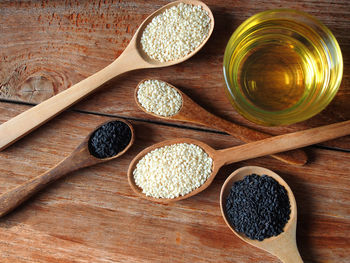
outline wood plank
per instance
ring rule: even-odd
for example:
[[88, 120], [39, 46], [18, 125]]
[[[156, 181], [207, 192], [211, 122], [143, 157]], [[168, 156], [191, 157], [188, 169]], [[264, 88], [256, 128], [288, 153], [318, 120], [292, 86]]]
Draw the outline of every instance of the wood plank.
[[[77, 109], [134, 118], [158, 120], [141, 112], [133, 101], [133, 91], [139, 81], [149, 77], [160, 77], [180, 88], [210, 111], [229, 120], [273, 134], [280, 134], [350, 119], [350, 106], [348, 102], [350, 98], [350, 35], [347, 30], [350, 26], [348, 0], [332, 2], [325, 0], [315, 2], [310, 0], [286, 1], [229, 1], [211, 0], [206, 2], [213, 10], [216, 24], [213, 35], [201, 52], [186, 62], [170, 68], [142, 70], [129, 73], [112, 81], [101, 90], [76, 106]], [[315, 16], [331, 29], [340, 44], [344, 59], [344, 75], [341, 87], [336, 97], [324, 111], [309, 120], [297, 124], [284, 127], [262, 127], [247, 121], [233, 110], [225, 95], [225, 85], [222, 74], [222, 63], [225, 46], [230, 36], [239, 24], [252, 15], [260, 11], [281, 7], [302, 10]], [[38, 103], [67, 88], [106, 66], [120, 55], [140, 23], [148, 14], [170, 1], [93, 1], [9, 1], [0, 3], [0, 75], [0, 99]], [[322, 144], [324, 145], [350, 150], [350, 135], [344, 138]]]
[[[264, 157], [237, 163], [223, 168], [209, 188], [197, 196], [173, 204], [165, 205], [155, 204], [139, 198], [133, 193], [127, 182], [126, 173], [128, 165], [133, 157], [144, 147], [163, 140], [178, 137], [188, 137], [201, 140], [218, 149], [236, 145], [241, 143], [229, 136], [213, 133], [138, 121], [132, 121], [136, 134], [135, 145], [120, 159], [81, 170], [73, 173], [43, 191], [12, 213], [0, 220], [0, 262], [219, 262], [280, 262], [276, 258], [246, 244], [233, 235], [226, 226], [220, 214], [219, 201], [219, 191], [225, 179], [233, 170], [246, 165], [257, 165], [269, 168], [280, 174], [291, 187], [295, 195], [298, 206], [297, 242], [305, 262], [349, 262], [350, 211], [348, 206], [350, 193], [350, 179], [349, 153], [309, 147], [307, 151], [312, 158], [306, 166], [298, 167], [287, 165], [269, 157]], [[109, 117], [78, 113], [70, 111], [63, 114], [7, 149], [0, 153], [0, 194], [45, 171], [67, 156], [92, 129], [101, 122], [106, 121]], [[27, 106], [0, 102], [0, 121], [3, 122], [27, 108]]]

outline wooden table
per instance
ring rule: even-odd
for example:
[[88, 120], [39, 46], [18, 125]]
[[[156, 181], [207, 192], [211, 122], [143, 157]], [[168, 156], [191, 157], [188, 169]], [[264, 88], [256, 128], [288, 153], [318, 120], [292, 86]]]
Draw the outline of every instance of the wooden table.
[[[172, 123], [149, 116], [139, 110], [133, 100], [134, 88], [139, 81], [148, 77], [160, 78], [177, 86], [210, 111], [231, 121], [277, 135], [350, 119], [350, 6], [348, 0], [292, 1], [239, 1], [207, 0], [207, 4], [212, 8], [216, 24], [212, 37], [202, 50], [187, 62], [167, 68], [143, 70], [128, 73], [111, 81], [94, 94], [0, 153], [0, 194], [44, 172], [68, 155], [95, 126], [114, 117], [120, 117], [131, 121], [136, 131], [136, 141], [133, 147], [119, 159], [75, 172], [50, 186], [0, 221], [0, 262], [280, 262], [276, 258], [243, 242], [231, 233], [221, 217], [218, 200], [221, 186], [229, 174], [237, 168], [248, 165], [257, 165], [271, 169], [280, 174], [293, 189], [298, 206], [297, 242], [304, 262], [350, 262], [350, 136], [306, 148], [310, 161], [303, 167], [287, 165], [268, 156], [238, 163], [222, 168], [213, 184], [205, 191], [192, 198], [169, 205], [161, 205], [142, 200], [133, 193], [127, 182], [126, 172], [131, 159], [142, 149], [156, 142], [171, 138], [188, 137], [202, 140], [217, 149], [238, 145], [243, 142], [221, 132], [183, 123]], [[149, 14], [169, 1], [164, 0], [156, 1], [0, 1], [0, 124], [44, 100], [58, 93], [106, 66], [120, 55], [140, 23]], [[224, 48], [231, 34], [239, 24], [255, 13], [272, 8], [292, 8], [308, 12], [324, 22], [332, 31], [338, 40], [344, 56], [344, 75], [341, 87], [333, 102], [320, 114], [307, 121], [286, 127], [262, 127], [246, 121], [235, 112], [225, 97], [222, 64]]]

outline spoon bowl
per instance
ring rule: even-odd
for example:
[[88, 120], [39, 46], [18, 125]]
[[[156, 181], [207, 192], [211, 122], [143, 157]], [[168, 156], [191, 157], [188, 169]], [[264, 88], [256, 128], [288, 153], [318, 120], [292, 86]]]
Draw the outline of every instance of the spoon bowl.
[[[148, 63], [148, 66], [153, 67], [164, 67], [174, 65], [185, 61], [194, 55], [203, 47], [210, 37], [213, 31], [214, 27], [214, 17], [209, 7], [204, 3], [200, 1], [196, 0], [178, 0], [165, 5], [147, 17], [142, 23], [134, 35], [127, 48], [130, 48], [136, 50], [141, 58], [144, 62]], [[210, 18], [210, 28], [207, 36], [202, 42], [196, 49], [185, 56], [174, 61], [163, 62], [150, 58], [144, 51], [141, 45], [141, 39], [143, 32], [147, 26], [152, 20], [155, 17], [162, 13], [166, 10], [181, 3], [188, 4], [196, 6], [202, 6], [203, 10], [207, 11], [208, 15]]]
[[[138, 100], [138, 92], [141, 84], [147, 80], [157, 80], [155, 79], [144, 79], [138, 83], [134, 93], [134, 99], [139, 108], [146, 113], [159, 118], [176, 121], [188, 122], [203, 125], [210, 128], [221, 130], [244, 142], [250, 142], [260, 140], [271, 137], [270, 135], [230, 122], [211, 113], [204, 109], [183, 92], [174, 86], [164, 81], [167, 85], [174, 89], [181, 96], [182, 104], [178, 112], [170, 116], [162, 116], [148, 111], [142, 106]], [[289, 164], [300, 165], [304, 165], [307, 161], [307, 157], [304, 151], [300, 149], [271, 155], [275, 158]]]
[[[221, 188], [220, 197], [220, 209], [225, 222], [233, 233], [246, 242], [254, 246], [264, 250], [276, 256], [286, 263], [299, 262], [303, 262], [299, 254], [296, 243], [297, 206], [296, 202], [292, 191], [288, 185], [279, 175], [268, 169], [256, 166], [247, 166], [236, 170], [228, 177]], [[241, 180], [246, 176], [252, 174], [256, 174], [260, 176], [265, 174], [273, 178], [286, 189], [289, 198], [291, 211], [290, 218], [284, 227], [283, 232], [276, 236], [264, 239], [263, 241], [253, 240], [249, 238], [245, 235], [235, 230], [234, 226], [229, 221], [226, 212], [226, 200], [234, 183]]]
[[128, 180], [129, 184], [135, 193], [139, 196], [150, 201], [158, 203], [166, 203], [173, 202], [188, 198], [199, 193], [205, 189], [211, 184], [214, 179], [217, 172], [221, 166], [217, 163], [213, 162], [213, 166], [212, 171], [205, 183], [198, 188], [187, 194], [183, 196], [180, 196], [176, 198], [156, 198], [149, 196], [147, 196], [143, 193], [141, 188], [136, 184], [134, 179], [133, 172], [136, 168], [137, 163], [148, 153], [158, 148], [175, 144], [182, 143], [194, 144], [202, 148], [213, 160], [218, 160], [214, 158], [216, 151], [212, 148], [206, 144], [200, 141], [194, 139], [184, 138], [179, 138], [177, 139], [167, 140], [153, 145], [145, 149], [135, 156], [129, 166], [128, 171]]
[[[76, 149], [71, 155], [72, 155], [76, 152], [79, 152], [84, 153], [86, 161], [87, 160], [89, 160], [89, 166], [92, 165], [103, 162], [109, 161], [117, 158], [124, 154], [133, 144], [135, 140], [135, 132], [133, 126], [127, 121], [123, 119], [115, 118], [113, 118], [113, 120], [106, 121], [99, 125], [91, 132], [87, 135], [83, 141]], [[102, 158], [98, 158], [93, 155], [90, 151], [88, 145], [89, 145], [89, 141], [92, 136], [94, 133], [96, 131], [104, 125], [110, 122], [113, 122], [116, 121], [122, 122], [127, 125], [130, 130], [131, 134], [130, 140], [126, 147], [121, 151], [115, 155], [114, 155], [110, 157]], [[78, 151], [80, 150], [78, 149], [84, 149], [82, 150]]]
[[[96, 73], [54, 96], [9, 120], [0, 126], [0, 151], [4, 149], [27, 134], [40, 126], [80, 100], [92, 93], [109, 80], [122, 74], [136, 69], [165, 67], [177, 64], [183, 62], [191, 57], [199, 51], [206, 43], [213, 32], [214, 24], [214, 17], [209, 7], [202, 2], [197, 0], [180, 0], [168, 4], [162, 7], [147, 17], [137, 30], [126, 48], [120, 56], [109, 65]], [[143, 33], [146, 27], [152, 20], [156, 16], [163, 12], [167, 9], [181, 3], [196, 5], [200, 5], [203, 9], [207, 11], [211, 21], [210, 28], [207, 36], [197, 48], [185, 56], [173, 61], [161, 62], [150, 58], [142, 49], [140, 41]]]
[[[137, 195], [145, 199], [159, 203], [167, 203], [185, 199], [199, 193], [207, 188], [211, 184], [220, 168], [224, 165], [280, 152], [299, 148], [333, 139], [350, 134], [350, 120], [346, 121], [292, 133], [273, 137], [258, 141], [221, 150], [215, 150], [211, 147], [203, 142], [197, 140], [186, 138], [180, 138], [161, 142], [148, 147], [135, 156], [129, 166], [127, 175], [130, 186]], [[148, 153], [158, 148], [179, 143], [185, 143], [197, 145], [205, 151], [213, 161], [211, 173], [206, 181], [199, 187], [186, 195], [175, 198], [155, 198], [147, 196], [143, 193], [141, 188], [136, 185], [133, 173], [139, 161]]]
[[90, 166], [115, 159], [124, 154], [132, 145], [134, 141], [134, 130], [131, 124], [124, 120], [115, 118], [112, 121], [117, 121], [125, 123], [129, 127], [131, 134], [130, 140], [127, 146], [120, 152], [113, 156], [105, 158], [97, 158], [91, 154], [88, 146], [90, 138], [97, 129], [111, 121], [105, 122], [100, 125], [84, 139], [80, 145], [67, 157], [51, 169], [44, 173], [7, 192], [0, 195], [0, 218], [14, 209], [33, 195], [54, 181], [62, 177], [68, 173], [75, 171], [81, 168]]

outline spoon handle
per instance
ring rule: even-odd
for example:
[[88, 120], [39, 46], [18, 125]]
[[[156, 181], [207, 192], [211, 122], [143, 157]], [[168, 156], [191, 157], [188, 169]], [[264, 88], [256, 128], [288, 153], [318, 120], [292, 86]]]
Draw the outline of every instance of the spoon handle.
[[42, 174], [7, 192], [6, 192], [0, 196], [0, 218], [10, 212], [29, 198], [52, 182], [58, 179], [70, 171], [69, 165], [66, 165], [66, 159], [48, 171]]
[[74, 152], [51, 169], [44, 173], [28, 181], [23, 184], [0, 195], [0, 217], [1, 217], [12, 211], [14, 209], [32, 196], [36, 193], [44, 188], [51, 183], [67, 174], [80, 168], [89, 166], [96, 163], [101, 162], [95, 158], [91, 158], [87, 148], [85, 147], [85, 143], [80, 144]]
[[225, 165], [244, 160], [250, 159], [267, 155], [299, 148], [322, 142], [348, 135], [350, 134], [350, 120], [333, 124], [287, 134], [273, 137], [239, 146], [217, 151], [218, 161]]
[[[224, 131], [233, 136], [245, 142], [252, 142], [262, 140], [267, 138], [272, 137], [271, 135], [252, 129], [242, 126], [236, 124], [225, 120], [216, 116], [217, 120], [215, 124]], [[300, 149], [295, 149], [297, 150], [292, 150], [270, 155], [274, 158], [289, 164], [298, 165], [304, 165], [307, 161], [307, 156], [304, 151]]]
[[[301, 257], [297, 247], [296, 244], [283, 244], [287, 247], [284, 248], [286, 249], [285, 253], [282, 253], [281, 250], [277, 256], [283, 263], [303, 263], [303, 261]], [[295, 240], [292, 241], [295, 243]]]
[[[186, 109], [182, 110], [180, 116], [174, 115], [173, 119], [174, 118], [181, 120], [189, 121], [224, 131], [229, 134], [238, 139], [244, 142], [252, 142], [262, 140], [267, 138], [272, 137], [271, 135], [248, 128], [234, 123], [226, 120], [215, 115], [207, 111], [201, 107], [193, 101], [188, 96], [184, 95], [183, 96], [185, 100]], [[304, 165], [307, 161], [307, 157], [304, 151], [300, 149], [276, 154], [271, 156], [279, 160], [289, 164], [298, 165]]]
[[4, 149], [16, 141], [40, 126], [60, 113], [72, 105], [93, 92], [104, 83], [116, 76], [134, 69], [139, 68], [140, 64], [136, 63], [141, 61], [136, 51], [126, 49], [114, 62], [98, 72], [43, 102], [18, 115], [4, 123], [0, 127], [0, 151]]
[[[290, 227], [286, 229], [286, 232], [281, 233], [277, 238], [266, 243], [260, 247], [264, 249], [277, 257], [284, 263], [303, 263], [303, 261], [298, 250], [296, 240], [296, 231], [297, 217], [296, 214]], [[297, 212], [295, 210], [295, 215]], [[294, 202], [295, 204], [295, 199]]]

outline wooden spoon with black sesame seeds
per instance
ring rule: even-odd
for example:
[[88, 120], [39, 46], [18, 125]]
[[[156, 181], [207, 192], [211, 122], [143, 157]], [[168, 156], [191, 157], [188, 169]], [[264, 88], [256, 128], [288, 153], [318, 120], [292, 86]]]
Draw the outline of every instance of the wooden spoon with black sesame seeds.
[[[177, 201], [188, 198], [199, 193], [207, 188], [211, 184], [220, 168], [225, 165], [249, 159], [251, 159], [267, 155], [299, 148], [322, 142], [344, 136], [350, 134], [350, 120], [333, 124], [273, 137], [258, 141], [221, 150], [216, 150], [203, 142], [194, 139], [186, 138], [181, 138], [160, 142], [149, 147], [140, 152], [131, 162], [128, 169], [128, 180], [131, 187], [136, 194], [141, 197], [148, 200], [159, 203], [167, 203]], [[201, 148], [212, 158], [213, 162], [211, 173], [207, 179], [202, 185], [185, 195], [174, 198], [155, 198], [151, 196], [146, 196], [143, 191], [135, 182], [133, 173], [139, 162], [145, 155], [154, 150], [169, 145], [178, 144], [180, 143], [185, 143], [197, 145]]]
[[[69, 173], [79, 169], [115, 159], [121, 156], [130, 148], [134, 141], [134, 130], [131, 124], [124, 120], [120, 119], [114, 119], [111, 121], [105, 122], [100, 125], [84, 139], [82, 143], [67, 157], [48, 171], [3, 194], [0, 197], [0, 218], [14, 209], [36, 193], [58, 179]], [[96, 131], [101, 131], [101, 128], [112, 123], [123, 124], [123, 129], [127, 134], [127, 139], [124, 144], [115, 151], [105, 150], [101, 153], [101, 149], [95, 150], [100, 147], [90, 140], [95, 137]], [[97, 138], [97, 142], [100, 143], [100, 138]], [[118, 143], [117, 139], [112, 139]], [[97, 136], [102, 137], [99, 133]], [[106, 136], [110, 136], [111, 132]], [[102, 158], [101, 154], [105, 154]], [[104, 139], [106, 138], [102, 138], [102, 142]]]
[[[297, 209], [296, 202], [292, 191], [286, 182], [278, 175], [272, 171], [263, 167], [251, 166], [247, 166], [236, 170], [228, 177], [221, 188], [220, 199], [220, 204], [221, 212], [225, 222], [234, 234], [244, 241], [254, 246], [264, 250], [278, 257], [283, 263], [298, 263], [303, 262], [298, 250], [296, 242]], [[246, 235], [235, 230], [235, 229], [231, 224], [227, 216], [225, 206], [226, 208], [226, 200], [234, 183], [241, 180], [246, 176], [252, 174], [263, 175], [267, 175], [273, 178], [286, 189], [289, 199], [291, 212], [290, 217], [283, 229], [283, 232], [278, 235], [260, 241], [249, 239]]]
[[[92, 93], [109, 80], [122, 74], [137, 69], [166, 67], [177, 64], [185, 61], [198, 52], [206, 43], [213, 32], [214, 24], [214, 17], [209, 7], [201, 1], [195, 0], [178, 0], [165, 5], [147, 17], [139, 27], [128, 45], [124, 51], [116, 60], [106, 67], [98, 72], [67, 89], [41, 103], [22, 113], [0, 125], [0, 150], [4, 149], [13, 143], [40, 126], [80, 100]], [[141, 40], [143, 34], [146, 28], [151, 22], [153, 18], [161, 14], [172, 7], [179, 5], [180, 3], [189, 4], [193, 6], [199, 6], [207, 12], [207, 16], [211, 19], [208, 33], [205, 37], [194, 50], [187, 54], [171, 61], [161, 62], [152, 58], [146, 54], [142, 47]], [[158, 48], [157, 52], [162, 49]]]
[[[135, 101], [139, 107], [141, 109], [145, 112], [156, 117], [169, 120], [188, 122], [203, 125], [207, 127], [221, 130], [244, 142], [253, 142], [271, 137], [271, 135], [248, 128], [223, 119], [207, 111], [195, 102], [184, 93], [172, 85], [163, 81], [150, 79], [140, 81], [135, 90], [134, 95]], [[178, 111], [175, 114], [167, 116], [158, 114], [145, 109], [140, 102], [138, 98], [138, 94], [141, 84], [142, 84], [149, 80], [154, 81], [158, 81], [166, 83], [166, 85], [175, 90], [181, 96], [182, 104]], [[300, 149], [290, 151], [271, 155], [273, 157], [288, 164], [299, 165], [304, 165], [307, 161], [307, 157], [304, 151]]]

